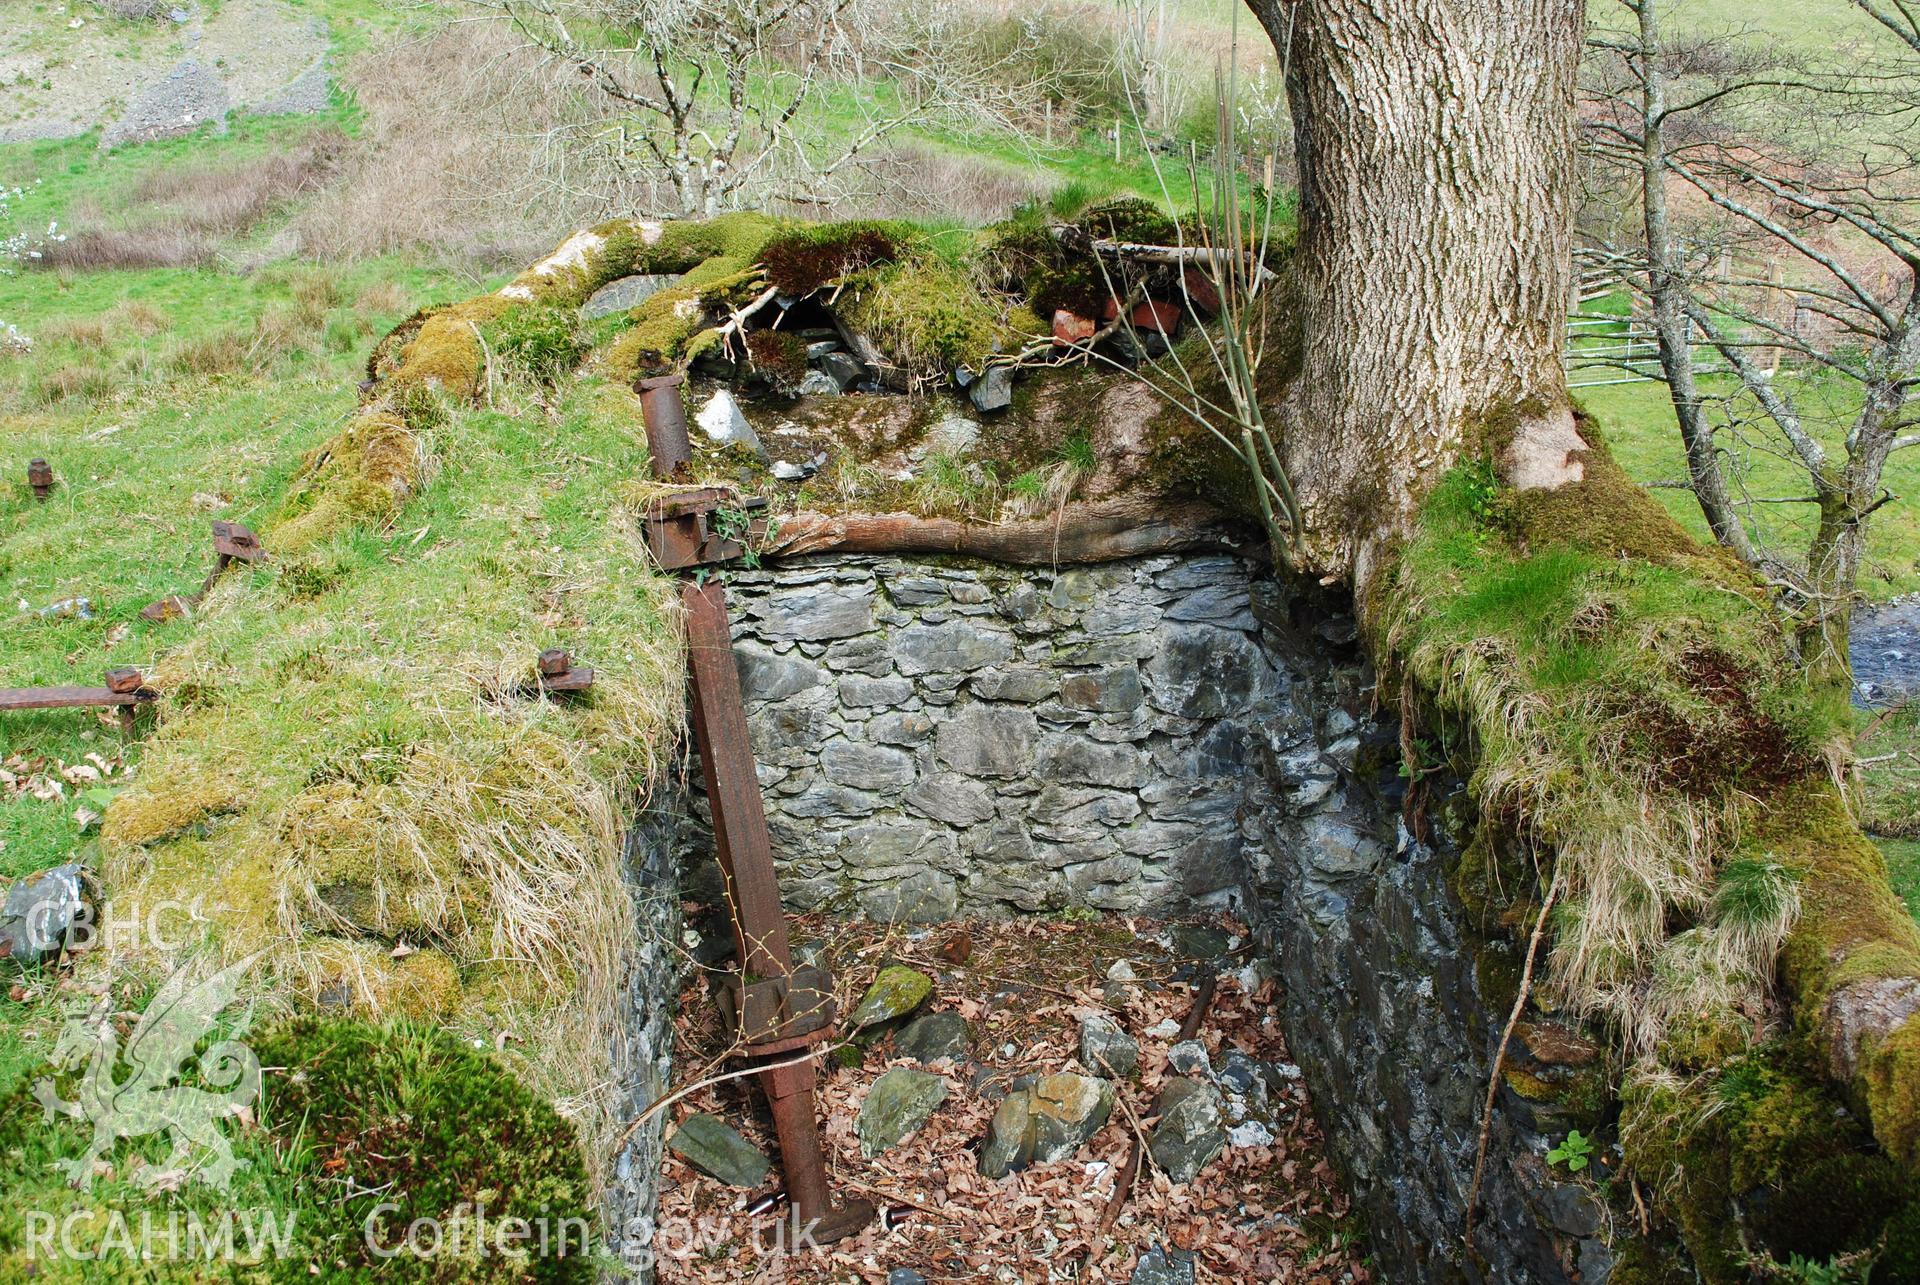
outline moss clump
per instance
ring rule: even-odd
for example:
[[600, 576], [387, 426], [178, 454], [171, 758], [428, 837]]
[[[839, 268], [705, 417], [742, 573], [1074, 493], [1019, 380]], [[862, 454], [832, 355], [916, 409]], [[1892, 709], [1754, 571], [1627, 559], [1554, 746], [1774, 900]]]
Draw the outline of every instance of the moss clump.
[[[301, 1146], [306, 1168], [349, 1194], [317, 1203], [300, 1224], [308, 1252], [331, 1273], [380, 1273], [381, 1279], [420, 1280], [583, 1282], [595, 1279], [590, 1244], [596, 1224], [592, 1191], [573, 1128], [548, 1105], [527, 1092], [500, 1063], [434, 1029], [402, 1023], [378, 1026], [347, 1019], [300, 1018], [274, 1026], [252, 1042], [264, 1068], [263, 1117], [278, 1138]], [[410, 1223], [426, 1218], [465, 1233], [466, 1252], [430, 1258], [406, 1254], [388, 1259], [375, 1253], [404, 1243]], [[547, 1237], [512, 1239], [514, 1218], [548, 1228]]]
[[1122, 198], [1091, 206], [1080, 215], [1077, 222], [1096, 238], [1134, 244], [1166, 245], [1174, 243], [1180, 236], [1178, 224], [1156, 204], [1139, 198]]
[[238, 783], [224, 776], [200, 770], [169, 772], [161, 764], [159, 770], [142, 773], [139, 785], [114, 799], [103, 818], [103, 837], [110, 845], [140, 846], [183, 833], [218, 816], [241, 810], [245, 797]]
[[[1426, 501], [1414, 536], [1368, 597], [1377, 654], [1473, 735], [1475, 801], [1517, 849], [1554, 852], [1562, 891], [1546, 992], [1553, 1003], [1609, 1019], [1639, 1068], [1623, 1096], [1622, 1137], [1630, 1165], [1653, 1186], [1706, 1280], [1746, 1280], [1755, 1254], [1825, 1260], [1870, 1248], [1911, 1194], [1900, 1167], [1916, 1143], [1915, 1077], [1920, 1051], [1905, 1027], [1865, 1053], [1854, 1100], [1829, 1086], [1821, 1056], [1828, 998], [1849, 981], [1920, 975], [1920, 934], [1893, 896], [1878, 854], [1859, 834], [1825, 768], [1825, 751], [1845, 722], [1829, 692], [1805, 684], [1763, 594], [1720, 556], [1694, 547], [1656, 504], [1621, 475], [1588, 422], [1585, 481], [1549, 493], [1504, 491], [1496, 464], [1521, 414], [1489, 417], [1475, 443], [1483, 453], [1447, 474]], [[1469, 904], [1512, 876], [1529, 883], [1482, 834], [1455, 873]], [[1772, 970], [1782, 956], [1795, 1019], [1793, 1046], [1750, 1049], [1757, 1017], [1776, 1003]]]
[[752, 368], [766, 379], [779, 391], [792, 392], [805, 377], [809, 368], [805, 341], [786, 331], [761, 330], [748, 333], [746, 347]]
[[748, 263], [782, 221], [755, 212], [737, 212], [702, 221], [653, 222], [615, 219], [569, 237], [550, 254], [517, 276], [501, 293], [503, 297], [562, 307], [577, 307], [602, 284], [633, 274], [684, 274], [709, 259], [724, 257]]
[[375, 343], [369, 353], [365, 368], [367, 380], [377, 382], [389, 378], [399, 366], [402, 353], [413, 341], [426, 321], [444, 309], [444, 304], [420, 308], [401, 322]]
[[531, 305], [513, 310], [482, 330], [494, 357], [506, 366], [508, 373], [517, 374], [539, 383], [550, 384], [576, 367], [589, 348], [576, 308], [546, 305]]
[[999, 304], [987, 297], [963, 270], [943, 260], [924, 256], [856, 274], [841, 297], [838, 311], [849, 326], [867, 336], [913, 379], [943, 379], [958, 365], [978, 370], [988, 358], [1014, 341]]
[[1661, 1204], [1681, 1228], [1695, 1261], [1709, 1282], [1749, 1280], [1748, 1253], [1763, 1253], [1783, 1261], [1794, 1255], [1820, 1262], [1873, 1249], [1899, 1222], [1920, 1192], [1912, 1174], [1880, 1151], [1860, 1121], [1836, 1098], [1802, 1043], [1752, 1048], [1708, 1077], [1643, 1079], [1626, 1093], [1621, 1133], [1629, 1166], [1664, 1198]]
[[[387, 520], [418, 487], [424, 464], [424, 452], [418, 434], [396, 407], [420, 407], [424, 399], [402, 392], [391, 397], [386, 404], [364, 408], [341, 433], [304, 460], [300, 478], [284, 502], [280, 519], [265, 536], [267, 547], [277, 555], [298, 554], [349, 526]], [[427, 419], [429, 412], [416, 410], [415, 419]]]
[[631, 312], [632, 326], [597, 356], [598, 365], [610, 378], [627, 385], [637, 378], [679, 370], [719, 342], [714, 327], [725, 314], [748, 303], [766, 287], [763, 275], [749, 261], [728, 256], [707, 260], [685, 274], [681, 282], [655, 294]]
[[1801, 872], [1801, 916], [1784, 952], [1786, 978], [1808, 1022], [1815, 1025], [1833, 993], [1853, 983], [1885, 977], [1920, 976], [1920, 930], [1892, 891], [1882, 853], [1858, 831], [1843, 800], [1812, 783], [1780, 795], [1773, 807], [1751, 819], [1746, 848], [1763, 852]]
[[[1830, 1005], [1849, 987], [1880, 980], [1920, 977], [1920, 930], [1892, 890], [1882, 852], [1860, 833], [1843, 801], [1829, 786], [1812, 782], [1776, 795], [1772, 806], [1750, 818], [1745, 848], [1766, 854], [1797, 872], [1801, 912], [1783, 951], [1784, 977], [1792, 994], [1797, 1025], [1807, 1039], [1816, 1039], [1826, 1025]], [[1861, 1050], [1858, 1090], [1876, 1136], [1890, 1153], [1909, 1162], [1920, 1160], [1920, 1022], [1911, 1018], [1877, 1044]]]
[[1910, 1164], [1920, 1163], [1920, 1013], [1909, 1018], [1868, 1052], [1861, 1078], [1875, 1134], [1890, 1153]]
[[769, 282], [787, 296], [803, 297], [852, 272], [895, 261], [914, 238], [910, 229], [904, 224], [879, 221], [810, 224], [773, 237], [758, 253]]
[[1062, 309], [1084, 317], [1100, 317], [1115, 294], [1125, 295], [1140, 273], [1137, 265], [1104, 262], [1086, 246], [1089, 239], [1145, 244], [1173, 244], [1181, 237], [1177, 223], [1154, 204], [1134, 197], [1098, 204], [1082, 212], [1065, 235], [1057, 235], [1053, 222], [1041, 207], [1028, 207], [987, 231], [985, 259], [999, 271], [1008, 286], [1017, 286], [1034, 312], [1045, 319]]
[[[1416, 535], [1376, 596], [1372, 622], [1386, 629], [1380, 652], [1395, 659], [1444, 715], [1470, 728], [1476, 747], [1475, 791], [1482, 809], [1531, 845], [1552, 848], [1574, 862], [1552, 962], [1555, 995], [1586, 1013], [1605, 1012], [1632, 1032], [1637, 1053], [1656, 1043], [1663, 1017], [1731, 1003], [1733, 991], [1770, 971], [1768, 928], [1741, 938], [1709, 914], [1720, 849], [1700, 838], [1722, 832], [1724, 811], [1742, 798], [1811, 776], [1832, 726], [1831, 711], [1799, 690], [1787, 646], [1761, 602], [1695, 574], [1701, 560], [1668, 550], [1656, 561], [1582, 543], [1579, 531], [1543, 526], [1530, 498], [1503, 492], [1489, 463], [1480, 460], [1449, 472], [1425, 503]], [[1749, 977], [1690, 991], [1706, 975], [1681, 958], [1702, 939], [1676, 941], [1676, 920], [1710, 925]], [[1658, 1005], [1648, 1004], [1642, 981], [1657, 979]]]
[[735, 212], [700, 221], [679, 221], [666, 224], [657, 240], [643, 252], [639, 264], [634, 270], [658, 273], [689, 273], [711, 260], [721, 259], [744, 263], [756, 260], [771, 238], [788, 225], [784, 221], [754, 212]]
[[395, 384], [437, 390], [462, 401], [475, 395], [484, 377], [486, 357], [480, 332], [517, 306], [512, 298], [492, 293], [440, 310], [425, 318], [411, 341], [404, 347], [389, 379]]
[[341, 939], [319, 942], [303, 963], [310, 974], [311, 997], [375, 1020], [401, 1018], [435, 1021], [458, 1014], [465, 1000], [459, 968], [449, 956], [435, 949], [417, 949], [397, 955], [383, 943], [360, 940]]

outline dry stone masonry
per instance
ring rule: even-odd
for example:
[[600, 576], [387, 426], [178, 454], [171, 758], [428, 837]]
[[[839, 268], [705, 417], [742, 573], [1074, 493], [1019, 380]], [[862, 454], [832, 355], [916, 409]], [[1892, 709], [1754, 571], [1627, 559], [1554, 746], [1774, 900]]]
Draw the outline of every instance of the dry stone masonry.
[[1258, 642], [1257, 583], [1241, 561], [1224, 556], [1179, 560], [1167, 557], [1055, 573], [847, 558], [732, 576], [738, 660], [784, 889], [798, 905], [839, 904], [877, 918], [934, 921], [965, 913], [1037, 912], [1073, 904], [1109, 910], [1170, 912], [1225, 901], [1239, 885], [1241, 840], [1236, 825], [1250, 724], [1282, 689], [1284, 681]]
[[[1041, 912], [1071, 905], [1170, 916], [1220, 906], [1242, 914], [1284, 982], [1286, 1033], [1340, 1167], [1372, 1230], [1372, 1250], [1390, 1277], [1552, 1282], [1605, 1279], [1612, 1259], [1591, 1187], [1552, 1168], [1544, 1155], [1580, 1118], [1565, 1107], [1598, 1053], [1568, 1029], [1530, 1032], [1516, 1044], [1510, 1083], [1558, 1086], [1552, 1102], [1503, 1092], [1481, 1202], [1484, 1262], [1463, 1257], [1458, 1246], [1484, 1088], [1517, 965], [1508, 946], [1478, 936], [1448, 884], [1459, 851], [1443, 832], [1433, 845], [1415, 842], [1402, 827], [1397, 725], [1374, 710], [1374, 684], [1348, 614], [1290, 594], [1247, 562], [1226, 556], [1164, 557], [1061, 570], [829, 557], [731, 576], [738, 660], [785, 893], [795, 905], [908, 921]], [[1206, 1069], [1203, 1049], [1155, 1153], [1164, 1167], [1198, 1167], [1223, 1144], [1219, 1097], [1205, 1086], [1246, 1068]], [[1025, 1159], [1032, 1110], [998, 1115], [981, 1161], [993, 1171]], [[682, 842], [683, 878], [696, 883], [705, 852], [699, 841]], [[1109, 1048], [1114, 1033], [1092, 1029], [1082, 1039]]]

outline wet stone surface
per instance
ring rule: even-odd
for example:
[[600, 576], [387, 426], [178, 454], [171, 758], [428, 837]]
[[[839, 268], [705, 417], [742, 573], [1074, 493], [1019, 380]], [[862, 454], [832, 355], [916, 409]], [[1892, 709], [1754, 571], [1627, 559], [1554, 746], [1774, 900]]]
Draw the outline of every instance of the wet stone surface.
[[1854, 673], [1856, 699], [1868, 705], [1886, 705], [1920, 694], [1920, 599], [1910, 598], [1882, 606], [1856, 611], [1851, 625], [1850, 648]]

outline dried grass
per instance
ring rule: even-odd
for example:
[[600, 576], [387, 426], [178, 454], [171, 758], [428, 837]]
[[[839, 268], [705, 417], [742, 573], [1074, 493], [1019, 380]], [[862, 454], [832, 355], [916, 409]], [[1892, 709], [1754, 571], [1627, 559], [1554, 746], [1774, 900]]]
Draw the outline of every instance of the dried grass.
[[287, 149], [237, 164], [168, 167], [151, 172], [135, 186], [122, 207], [111, 211], [84, 205], [75, 211], [75, 228], [65, 241], [48, 245], [35, 266], [47, 269], [97, 270], [203, 266], [213, 261], [225, 241], [248, 232], [301, 197], [318, 189], [336, 169], [349, 140], [340, 131], [329, 128], [313, 130]]
[[148, 304], [135, 300], [125, 300], [115, 305], [104, 314], [103, 319], [113, 333], [139, 338], [151, 337], [163, 331], [169, 323], [166, 314]]
[[[158, 223], [127, 227], [93, 227], [71, 233], [66, 241], [48, 247], [35, 266], [83, 271], [97, 271], [121, 269], [198, 267], [213, 262], [219, 241], [202, 230]], [[78, 217], [85, 220], [89, 214], [83, 209]]]
[[853, 207], [880, 217], [949, 219], [971, 226], [996, 222], [1021, 203], [1044, 198], [1051, 186], [1034, 170], [965, 154], [938, 150], [903, 141], [878, 152], [868, 168], [874, 183], [873, 191], [854, 199]]
[[230, 328], [179, 343], [169, 348], [163, 359], [163, 367], [176, 374], [201, 378], [233, 373], [246, 368], [258, 333], [251, 329]]
[[[394, 252], [424, 251], [490, 269], [526, 263], [573, 227], [593, 222], [618, 202], [581, 174], [573, 197], [557, 195], [538, 182], [550, 144], [549, 132], [578, 125], [577, 79], [526, 54], [520, 42], [490, 23], [464, 22], [360, 57], [347, 72], [364, 115], [362, 139], [336, 182], [303, 207], [293, 222], [307, 253], [347, 261]], [[431, 95], [419, 92], [423, 82], [435, 86]]]
[[45, 406], [63, 402], [92, 401], [106, 396], [115, 387], [115, 380], [111, 372], [97, 365], [78, 363], [65, 363], [43, 371], [33, 380], [29, 396], [36, 404]]
[[46, 343], [68, 343], [78, 347], [100, 350], [107, 348], [114, 338], [113, 330], [104, 315], [90, 317], [80, 316], [55, 319], [39, 326], [40, 339]]
[[413, 301], [409, 293], [396, 282], [383, 280], [364, 287], [356, 296], [353, 303], [353, 310], [359, 315], [405, 313], [412, 305]]

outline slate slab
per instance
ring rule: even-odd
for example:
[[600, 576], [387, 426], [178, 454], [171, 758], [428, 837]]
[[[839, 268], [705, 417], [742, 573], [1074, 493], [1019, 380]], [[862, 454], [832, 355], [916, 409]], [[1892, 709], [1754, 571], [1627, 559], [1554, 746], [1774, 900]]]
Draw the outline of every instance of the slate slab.
[[846, 1020], [848, 1030], [856, 1030], [909, 1014], [927, 999], [933, 988], [932, 980], [924, 974], [902, 965], [889, 965], [881, 970]]
[[958, 1013], [943, 1012], [928, 1014], [914, 1020], [894, 1037], [894, 1046], [897, 1053], [923, 1063], [931, 1063], [944, 1060], [957, 1062], [966, 1059], [971, 1049], [971, 1033], [965, 1020]]
[[870, 1159], [898, 1143], [923, 1124], [948, 1096], [946, 1081], [939, 1076], [907, 1068], [893, 1068], [880, 1076], [869, 1091], [855, 1120], [855, 1132], [861, 1143], [863, 1155]]
[[713, 1115], [697, 1114], [684, 1121], [668, 1143], [669, 1149], [702, 1173], [730, 1186], [752, 1188], [763, 1182], [772, 1165], [767, 1157], [737, 1132]]

